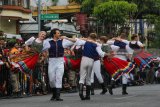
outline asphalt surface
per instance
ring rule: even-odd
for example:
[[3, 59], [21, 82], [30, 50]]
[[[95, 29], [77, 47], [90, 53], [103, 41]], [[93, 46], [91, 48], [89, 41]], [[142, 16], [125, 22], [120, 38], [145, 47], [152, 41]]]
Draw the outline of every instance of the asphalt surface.
[[101, 90], [96, 90], [95, 93], [97, 93], [93, 96], [91, 96], [91, 100], [89, 101], [81, 101], [78, 95], [78, 93], [62, 94], [61, 97], [65, 100], [61, 102], [54, 101], [50, 101], [50, 99], [51, 95], [39, 96], [28, 97], [24, 98], [8, 99], [0, 99], [0, 107], [160, 107], [160, 85], [143, 85], [145, 86], [141, 86], [129, 87], [128, 90], [129, 95], [125, 95], [125, 96], [121, 94], [121, 88], [117, 88], [113, 90], [114, 94], [115, 95], [109, 95], [109, 93], [107, 93], [104, 95], [100, 95]]

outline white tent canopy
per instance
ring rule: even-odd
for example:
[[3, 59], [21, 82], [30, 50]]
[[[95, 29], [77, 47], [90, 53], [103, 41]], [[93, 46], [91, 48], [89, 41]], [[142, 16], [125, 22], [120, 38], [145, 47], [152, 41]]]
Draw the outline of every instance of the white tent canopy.
[[24, 24], [20, 26], [20, 33], [38, 33], [38, 24], [36, 23], [27, 23], [29, 24]]
[[58, 21], [53, 22], [55, 23], [52, 22], [45, 25], [45, 26], [50, 27], [51, 27], [51, 29], [57, 28], [63, 31], [65, 31], [68, 32], [66, 31], [70, 32], [74, 32], [76, 34], [80, 34], [80, 31], [77, 31], [74, 26], [73, 24], [65, 23], [61, 23]]
[[4, 33], [4, 36], [5, 34], [7, 38], [14, 38], [14, 37], [19, 40], [23, 40], [22, 39], [21, 35], [17, 34], [12, 34]]

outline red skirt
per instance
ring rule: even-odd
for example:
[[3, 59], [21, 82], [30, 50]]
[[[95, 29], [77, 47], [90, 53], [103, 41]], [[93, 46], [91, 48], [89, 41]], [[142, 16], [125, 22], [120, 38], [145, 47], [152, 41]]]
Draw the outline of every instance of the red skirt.
[[75, 70], [80, 69], [81, 58], [77, 58], [74, 56], [64, 56], [65, 64], [65, 68], [68, 69]]
[[27, 74], [30, 74], [33, 70], [34, 69], [36, 64], [37, 64], [39, 58], [39, 54], [35, 54], [35, 55], [29, 57], [22, 61], [16, 63], [18, 63], [20, 67], [20, 69], [21, 71]]
[[14, 57], [10, 58], [12, 65], [12, 69], [14, 73], [15, 70], [20, 71], [16, 69], [21, 69], [19, 70], [26, 74], [28, 74], [32, 73], [33, 70], [35, 66], [38, 61], [39, 57], [39, 54], [34, 52], [25, 52], [23, 53], [19, 53], [14, 55]]
[[140, 69], [142, 71], [145, 69], [143, 68], [149, 67], [150, 68], [149, 64], [157, 59], [151, 54], [147, 52], [143, 51], [139, 53], [134, 57], [134, 61], [136, 64]]
[[130, 62], [122, 60], [118, 58], [114, 58], [108, 59], [106, 56], [104, 59], [104, 66], [107, 72], [111, 75], [114, 80], [116, 80], [120, 78], [123, 73], [128, 73], [133, 69], [135, 65]]

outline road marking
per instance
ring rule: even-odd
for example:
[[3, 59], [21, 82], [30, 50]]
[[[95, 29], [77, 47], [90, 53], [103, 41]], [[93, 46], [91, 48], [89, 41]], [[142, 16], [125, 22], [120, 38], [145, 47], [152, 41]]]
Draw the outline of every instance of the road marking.
[[117, 98], [113, 98], [116, 99], [125, 99], [129, 98], [136, 97], [136, 95], [132, 95], [134, 96], [129, 96]]

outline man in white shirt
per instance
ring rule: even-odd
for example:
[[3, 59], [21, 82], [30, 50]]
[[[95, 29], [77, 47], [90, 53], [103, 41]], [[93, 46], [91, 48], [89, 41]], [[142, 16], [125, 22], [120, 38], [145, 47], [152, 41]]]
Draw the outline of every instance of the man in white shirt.
[[[97, 36], [95, 33], [91, 33], [89, 36], [87, 41], [82, 40], [78, 39], [77, 40], [75, 44], [76, 45], [84, 46], [82, 57], [80, 69], [80, 74], [79, 89], [79, 95], [82, 101], [83, 100], [90, 100], [90, 96], [91, 84], [91, 75], [94, 62], [97, 56], [97, 55], [101, 57], [107, 56], [106, 55], [106, 53], [102, 51], [100, 46], [97, 45], [95, 41]], [[86, 84], [86, 97], [83, 96], [83, 86], [85, 82]]]
[[48, 50], [49, 55], [49, 59], [48, 72], [50, 87], [52, 88], [53, 94], [51, 98], [52, 102], [54, 100], [58, 101], [62, 101], [64, 100], [60, 98], [60, 91], [62, 87], [62, 79], [64, 72], [64, 57], [63, 59], [64, 52], [64, 48], [67, 48], [73, 45], [75, 41], [74, 39], [69, 38], [65, 37], [61, 37], [60, 30], [58, 29], [53, 29], [51, 32], [51, 33], [53, 37], [53, 39], [49, 41], [45, 41], [44, 48], [44, 50]]

